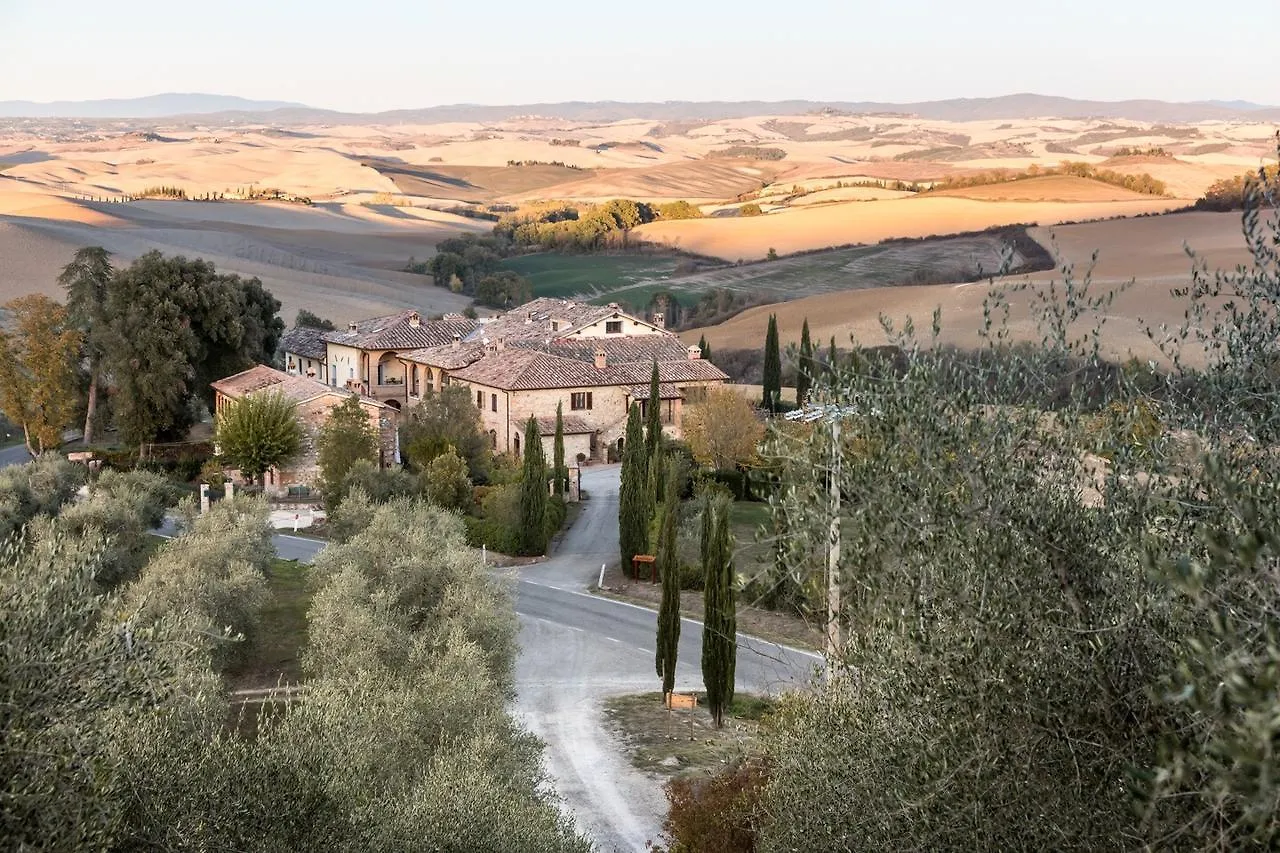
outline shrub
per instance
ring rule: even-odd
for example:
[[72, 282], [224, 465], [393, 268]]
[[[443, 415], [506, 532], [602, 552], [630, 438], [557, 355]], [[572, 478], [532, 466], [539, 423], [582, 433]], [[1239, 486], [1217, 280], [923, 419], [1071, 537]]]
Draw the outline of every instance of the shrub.
[[763, 766], [757, 761], [748, 761], [723, 770], [709, 778], [676, 778], [667, 783], [665, 790], [670, 810], [664, 824], [664, 834], [673, 853], [751, 853], [756, 850], [756, 831], [761, 795], [767, 778]]
[[55, 515], [65, 502], [70, 499], [84, 482], [87, 472], [84, 467], [70, 462], [56, 453], [48, 453], [26, 464], [10, 466], [0, 469], [0, 541], [13, 536], [29, 521], [37, 515]]

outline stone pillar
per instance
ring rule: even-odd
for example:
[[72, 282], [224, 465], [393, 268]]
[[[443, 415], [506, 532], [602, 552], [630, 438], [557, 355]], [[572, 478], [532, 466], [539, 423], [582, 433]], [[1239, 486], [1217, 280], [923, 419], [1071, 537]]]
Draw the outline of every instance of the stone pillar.
[[208, 512], [210, 507], [209, 486], [207, 483], [201, 483], [199, 488], [200, 500], [200, 514], [204, 514]]
[[230, 499], [234, 497], [234, 484], [229, 478], [224, 485], [224, 496], [226, 499]]
[[568, 487], [566, 495], [567, 502], [578, 502], [580, 499], [580, 480], [581, 468], [577, 465], [568, 467]]

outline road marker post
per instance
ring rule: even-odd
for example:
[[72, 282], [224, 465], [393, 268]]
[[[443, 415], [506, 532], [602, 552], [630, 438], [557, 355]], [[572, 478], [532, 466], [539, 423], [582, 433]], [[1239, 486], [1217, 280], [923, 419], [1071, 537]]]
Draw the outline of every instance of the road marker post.
[[598, 589], [603, 589], [603, 581], [607, 563], [602, 563], [597, 586]]

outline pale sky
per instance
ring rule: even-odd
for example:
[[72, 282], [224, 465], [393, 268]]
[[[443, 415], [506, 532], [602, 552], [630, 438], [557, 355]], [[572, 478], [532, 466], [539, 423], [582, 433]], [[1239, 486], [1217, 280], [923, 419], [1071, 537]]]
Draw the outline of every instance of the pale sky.
[[291, 101], [347, 111], [374, 111], [458, 103], [513, 104], [575, 100], [870, 100], [902, 102], [1029, 92], [1086, 99], [1243, 100], [1280, 105], [1280, 64], [1268, 33], [1278, 0], [1123, 2], [1113, 0], [704, 0], [358, 0], [202, 0], [0, 0], [0, 100], [77, 100], [133, 97], [164, 92], [202, 92]]

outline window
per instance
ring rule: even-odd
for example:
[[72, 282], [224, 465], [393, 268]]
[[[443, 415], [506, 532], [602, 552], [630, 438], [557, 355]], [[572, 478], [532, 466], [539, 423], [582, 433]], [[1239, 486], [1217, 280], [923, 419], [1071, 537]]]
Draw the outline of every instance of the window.
[[555, 320], [551, 320], [551, 330], [554, 332], [559, 330], [559, 322]]
[[498, 406], [496, 393], [491, 395], [491, 411], [496, 413], [498, 410]]
[[478, 390], [476, 393], [476, 404], [478, 409], [483, 409], [483, 392]]
[[592, 410], [592, 392], [577, 392], [571, 394], [571, 410]]
[[606, 334], [621, 334], [623, 329], [622, 328], [623, 325], [621, 320], [606, 321]]

